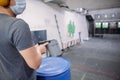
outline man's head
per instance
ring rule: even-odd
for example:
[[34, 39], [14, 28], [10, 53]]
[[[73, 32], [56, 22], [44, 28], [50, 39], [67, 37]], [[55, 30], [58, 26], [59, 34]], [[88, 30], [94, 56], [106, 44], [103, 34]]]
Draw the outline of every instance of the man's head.
[[15, 15], [21, 14], [24, 10], [26, 7], [26, 1], [24, 0], [0, 0], [0, 6], [6, 7], [10, 8]]

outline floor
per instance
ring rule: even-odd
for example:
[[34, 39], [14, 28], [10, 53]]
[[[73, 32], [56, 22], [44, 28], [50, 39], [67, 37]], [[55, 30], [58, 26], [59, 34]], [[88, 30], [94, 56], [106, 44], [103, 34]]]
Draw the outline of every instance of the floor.
[[79, 45], [72, 47], [67, 51], [65, 52], [63, 56], [71, 61], [71, 76], [72, 80], [120, 80], [120, 35], [104, 35], [104, 37], [102, 38], [96, 37], [98, 38], [91, 38], [90, 40], [86, 41], [85, 41]]

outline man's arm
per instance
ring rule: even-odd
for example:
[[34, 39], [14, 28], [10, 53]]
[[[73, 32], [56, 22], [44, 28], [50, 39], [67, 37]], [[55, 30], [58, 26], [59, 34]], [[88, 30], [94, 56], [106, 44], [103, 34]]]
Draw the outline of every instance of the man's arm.
[[32, 46], [34, 45], [32, 39], [29, 27], [27, 23], [20, 19], [19, 19], [15, 21], [12, 25], [9, 31], [9, 33], [10, 43], [16, 47], [19, 52], [26, 62], [30, 68], [35, 69], [36, 69], [40, 66], [41, 62], [41, 53], [45, 52], [46, 50], [46, 43], [38, 46], [39, 45]]
[[40, 67], [42, 57], [41, 56], [42, 53], [46, 52], [46, 47], [45, 46], [49, 43], [45, 43], [41, 45], [36, 45], [32, 47], [28, 48], [24, 50], [19, 51], [22, 56], [30, 68], [35, 69], [39, 68], [39, 65]]
[[39, 68], [39, 65], [40, 67], [42, 56], [41, 58], [41, 53], [38, 53], [35, 46], [34, 46], [32, 47], [31, 47], [21, 51], [19, 51], [22, 56], [26, 62], [29, 67], [33, 69], [35, 69]]

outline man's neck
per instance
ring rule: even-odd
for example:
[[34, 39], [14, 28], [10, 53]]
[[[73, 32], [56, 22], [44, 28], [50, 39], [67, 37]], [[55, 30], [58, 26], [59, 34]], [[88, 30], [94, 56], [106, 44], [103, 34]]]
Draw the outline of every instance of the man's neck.
[[7, 12], [4, 8], [0, 6], [0, 13], [5, 14], [7, 14]]
[[9, 8], [5, 8], [0, 6], [0, 13], [5, 14], [10, 16], [15, 17], [15, 16]]

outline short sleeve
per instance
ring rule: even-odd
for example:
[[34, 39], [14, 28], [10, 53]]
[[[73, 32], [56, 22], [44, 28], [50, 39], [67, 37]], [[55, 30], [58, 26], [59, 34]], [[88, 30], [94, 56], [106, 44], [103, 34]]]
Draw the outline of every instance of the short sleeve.
[[12, 24], [10, 31], [10, 36], [11, 34], [10, 39], [12, 43], [19, 51], [22, 50], [32, 47], [34, 45], [32, 39], [30, 30], [28, 24], [24, 21], [20, 19], [16, 21]]

